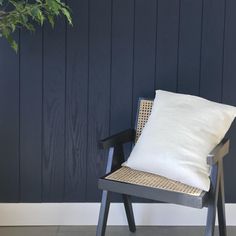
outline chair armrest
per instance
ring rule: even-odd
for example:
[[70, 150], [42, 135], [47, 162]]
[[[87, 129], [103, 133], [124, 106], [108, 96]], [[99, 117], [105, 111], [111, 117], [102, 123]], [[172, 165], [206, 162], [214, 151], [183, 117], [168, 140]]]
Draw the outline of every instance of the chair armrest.
[[99, 142], [99, 146], [103, 149], [109, 148], [114, 146], [118, 144], [121, 144], [134, 141], [135, 137], [135, 130], [133, 129], [130, 129], [126, 130], [117, 134], [111, 136], [104, 139]]
[[207, 159], [207, 164], [212, 165], [216, 164], [219, 161], [227, 154], [228, 154], [229, 150], [229, 143], [230, 143], [229, 139], [224, 138], [211, 152], [208, 156]]

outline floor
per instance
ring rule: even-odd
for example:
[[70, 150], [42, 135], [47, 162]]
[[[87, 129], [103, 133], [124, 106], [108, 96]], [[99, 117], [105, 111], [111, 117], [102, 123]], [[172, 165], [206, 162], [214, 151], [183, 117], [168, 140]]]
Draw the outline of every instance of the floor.
[[[92, 226], [91, 227], [83, 226], [52, 226], [48, 227], [0, 227], [0, 235], [3, 236], [95, 236], [95, 232], [96, 228]], [[123, 226], [113, 226], [107, 228], [106, 236], [156, 236], [199, 236], [204, 235], [204, 228], [202, 227], [142, 227], [137, 227], [137, 232], [133, 234], [129, 232], [127, 227]], [[228, 227], [228, 236], [236, 236], [236, 227]], [[217, 229], [215, 235], [215, 236], [219, 235]]]

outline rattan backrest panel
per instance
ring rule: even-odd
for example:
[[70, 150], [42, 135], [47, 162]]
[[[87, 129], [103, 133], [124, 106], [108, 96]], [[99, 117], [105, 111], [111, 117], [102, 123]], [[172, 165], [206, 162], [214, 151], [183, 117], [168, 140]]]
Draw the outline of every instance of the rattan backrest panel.
[[153, 100], [147, 99], [140, 99], [137, 114], [136, 131], [136, 135], [135, 142], [137, 142], [138, 138], [139, 138], [146, 123], [151, 113], [152, 108], [153, 104]]

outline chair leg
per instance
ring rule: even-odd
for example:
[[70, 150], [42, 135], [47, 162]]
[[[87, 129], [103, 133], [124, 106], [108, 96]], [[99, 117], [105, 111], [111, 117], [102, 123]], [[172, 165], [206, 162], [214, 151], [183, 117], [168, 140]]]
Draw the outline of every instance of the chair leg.
[[226, 222], [225, 211], [225, 201], [224, 184], [223, 166], [222, 164], [221, 170], [221, 174], [219, 190], [218, 201], [217, 207], [218, 211], [219, 230], [219, 235], [222, 236], [227, 236]]
[[100, 208], [99, 219], [97, 229], [96, 236], [105, 236], [105, 232], [106, 228], [108, 215], [110, 206], [110, 192], [106, 191], [103, 191], [102, 196], [101, 206]]
[[122, 195], [125, 209], [127, 217], [128, 225], [129, 225], [129, 229], [131, 232], [135, 232], [136, 230], [135, 222], [134, 217], [132, 205], [131, 201], [130, 196], [124, 194]]
[[207, 223], [205, 231], [205, 236], [214, 236], [215, 225], [216, 211], [216, 207], [214, 203], [213, 202], [208, 205], [208, 206]]
[[205, 230], [205, 236], [214, 236], [215, 225], [216, 213], [217, 204], [219, 189], [220, 175], [218, 163], [212, 167], [211, 176], [211, 188], [209, 194], [208, 210], [207, 217], [207, 224]]

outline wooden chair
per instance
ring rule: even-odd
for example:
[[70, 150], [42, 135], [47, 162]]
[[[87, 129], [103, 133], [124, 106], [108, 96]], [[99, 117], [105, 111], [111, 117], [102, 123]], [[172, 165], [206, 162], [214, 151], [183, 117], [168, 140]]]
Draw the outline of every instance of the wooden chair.
[[207, 158], [207, 162], [211, 167], [211, 176], [210, 174], [211, 184], [210, 191], [206, 192], [190, 186], [156, 175], [140, 171], [133, 170], [127, 167], [120, 166], [124, 161], [123, 144], [130, 142], [135, 143], [139, 137], [146, 122], [151, 112], [153, 101], [141, 98], [139, 101], [139, 107], [136, 122], [136, 129], [130, 129], [100, 141], [100, 146], [104, 149], [109, 148], [109, 151], [105, 176], [99, 179], [98, 184], [99, 188], [103, 190], [99, 220], [97, 228], [97, 236], [105, 236], [106, 226], [110, 203], [110, 196], [111, 192], [115, 192], [121, 194], [123, 200], [128, 222], [129, 228], [131, 232], [135, 232], [136, 228], [130, 195], [154, 200], [182, 205], [202, 209], [204, 206], [208, 208], [205, 236], [213, 236], [215, 227], [216, 209], [218, 210], [219, 230], [221, 236], [226, 236], [225, 203], [223, 168], [223, 157], [228, 153], [229, 147], [229, 139], [223, 139], [212, 151]]

